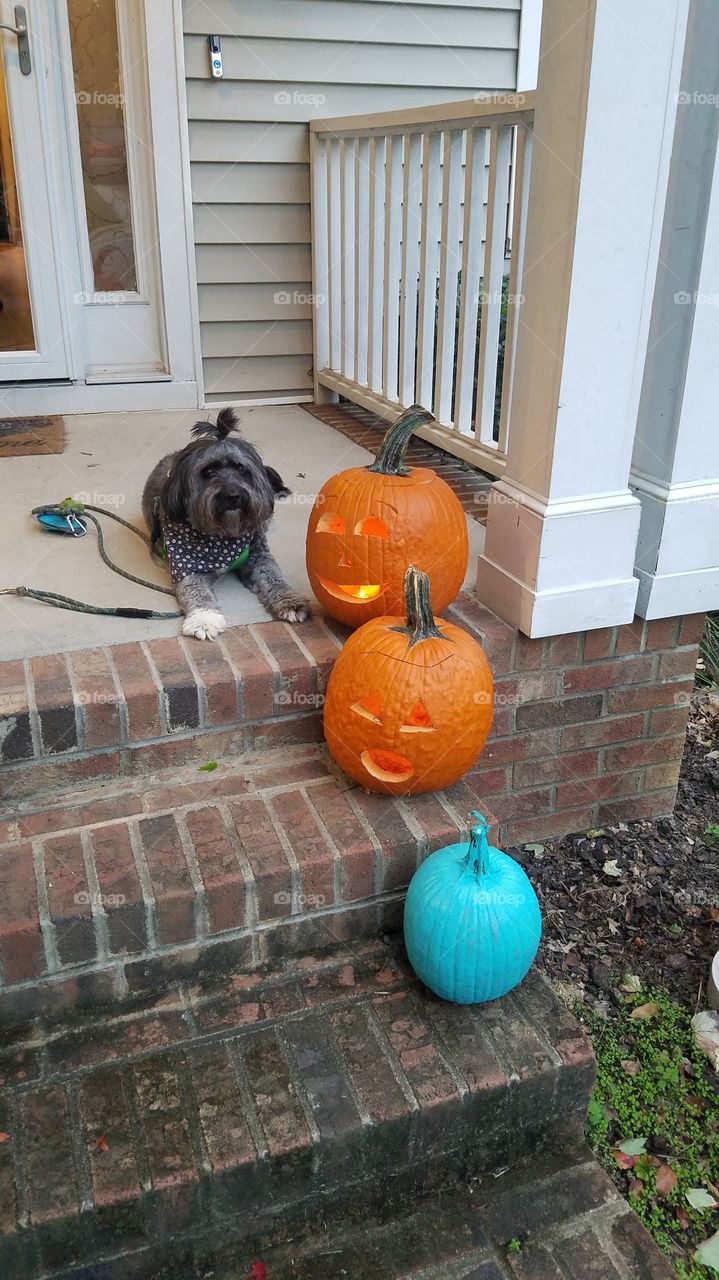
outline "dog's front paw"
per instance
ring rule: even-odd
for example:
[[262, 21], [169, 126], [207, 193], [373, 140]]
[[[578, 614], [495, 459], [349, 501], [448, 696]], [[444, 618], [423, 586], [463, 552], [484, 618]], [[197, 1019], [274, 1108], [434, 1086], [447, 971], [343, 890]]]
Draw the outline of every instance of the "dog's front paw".
[[289, 594], [272, 603], [272, 613], [276, 619], [290, 623], [301, 623], [307, 621], [311, 616], [311, 611], [309, 603], [299, 595]]
[[223, 615], [217, 610], [205, 609], [198, 609], [192, 611], [185, 619], [182, 628], [183, 635], [200, 639], [214, 640], [226, 627], [226, 621]]

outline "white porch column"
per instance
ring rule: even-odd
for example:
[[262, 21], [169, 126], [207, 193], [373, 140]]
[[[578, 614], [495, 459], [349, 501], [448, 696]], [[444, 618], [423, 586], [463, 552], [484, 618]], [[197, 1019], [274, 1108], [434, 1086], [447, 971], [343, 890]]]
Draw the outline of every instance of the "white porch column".
[[636, 568], [640, 584], [637, 612], [652, 619], [719, 608], [719, 154], [716, 147], [719, 124], [719, 5], [694, 0], [691, 10], [662, 239], [661, 267], [655, 296], [633, 462], [632, 483], [642, 506]]
[[617, 5], [615, 0], [545, 0], [520, 322], [516, 351], [506, 474], [492, 490], [485, 547], [478, 569], [478, 590], [483, 601], [532, 637], [628, 622], [633, 617], [638, 584], [633, 572], [640, 506], [627, 484], [649, 323], [656, 268], [689, 0], [633, 0], [632, 5]]

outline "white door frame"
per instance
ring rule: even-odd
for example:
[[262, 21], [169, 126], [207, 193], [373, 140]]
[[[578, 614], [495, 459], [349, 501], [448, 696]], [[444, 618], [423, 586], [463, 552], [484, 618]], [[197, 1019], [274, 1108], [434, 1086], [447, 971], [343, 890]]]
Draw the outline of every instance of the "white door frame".
[[19, 384], [1, 387], [2, 415], [45, 413], [80, 413], [132, 409], [181, 409], [199, 407], [203, 402], [198, 295], [196, 278], [183, 43], [182, 0], [143, 0], [146, 43], [148, 51], [151, 141], [155, 162], [155, 183], [160, 252], [161, 290], [170, 381], [86, 384], [80, 336], [72, 322], [72, 294], [83, 289], [75, 215], [84, 194], [73, 185], [71, 160], [68, 146], [69, 112], [75, 110], [74, 101], [68, 102], [52, 59], [53, 45], [33, 36], [40, 29], [38, 7], [45, 4], [52, 13], [52, 25], [57, 33], [58, 0], [26, 0], [34, 75], [45, 74], [48, 79], [48, 135], [57, 139], [55, 172], [49, 176], [53, 206], [57, 216], [58, 232], [71, 250], [64, 274], [63, 323], [69, 350], [70, 382]]
[[[48, 104], [48, 86], [35, 60], [35, 48], [48, 46], [51, 36], [45, 13], [35, 0], [29, 0], [28, 11], [35, 26], [35, 38], [31, 46], [32, 72], [28, 76], [21, 74], [17, 39], [10, 31], [0, 33], [0, 56], [4, 61], [9, 124], [27, 282], [35, 346], [32, 350], [11, 350], [0, 352], [0, 414], [5, 412], [2, 391], [16, 379], [22, 384], [29, 380], [67, 377], [70, 366], [69, 344], [63, 305], [66, 283], [66, 258], [65, 245], [53, 197], [56, 136], [51, 126], [59, 124]], [[10, 0], [0, 2], [0, 21], [12, 25], [14, 16]]]

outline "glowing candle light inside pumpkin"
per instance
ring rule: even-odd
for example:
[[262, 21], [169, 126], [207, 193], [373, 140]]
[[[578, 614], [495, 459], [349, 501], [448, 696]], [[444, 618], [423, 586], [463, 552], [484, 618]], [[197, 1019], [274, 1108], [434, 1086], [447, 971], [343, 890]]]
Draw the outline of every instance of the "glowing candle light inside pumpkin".
[[360, 599], [373, 599], [378, 595], [381, 589], [381, 585], [368, 585], [359, 585], [356, 589], [344, 588]]

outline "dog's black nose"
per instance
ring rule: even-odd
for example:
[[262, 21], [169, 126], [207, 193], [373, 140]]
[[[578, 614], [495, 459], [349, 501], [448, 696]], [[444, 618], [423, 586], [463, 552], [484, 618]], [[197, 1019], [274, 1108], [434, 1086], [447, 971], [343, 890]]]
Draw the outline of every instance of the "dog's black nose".
[[247, 496], [243, 489], [226, 490], [219, 494], [216, 500], [217, 509], [222, 512], [234, 510], [241, 511], [245, 509]]

